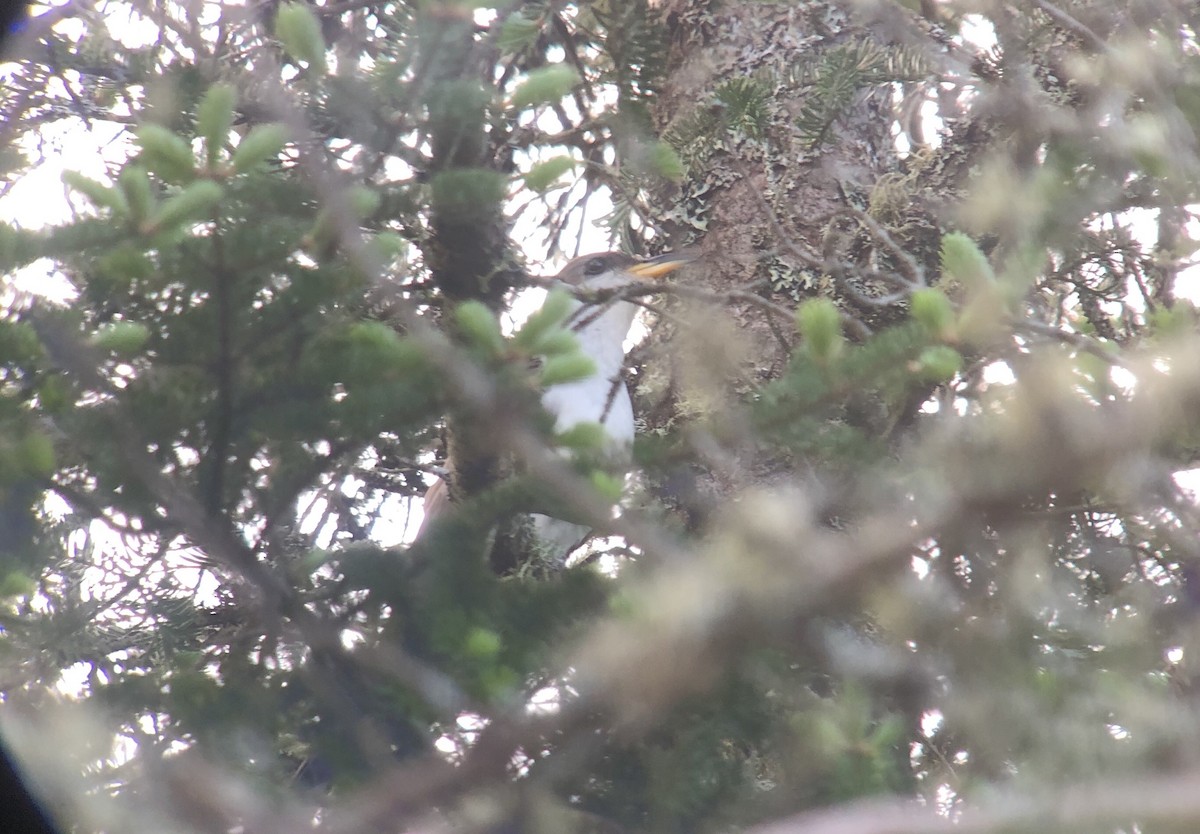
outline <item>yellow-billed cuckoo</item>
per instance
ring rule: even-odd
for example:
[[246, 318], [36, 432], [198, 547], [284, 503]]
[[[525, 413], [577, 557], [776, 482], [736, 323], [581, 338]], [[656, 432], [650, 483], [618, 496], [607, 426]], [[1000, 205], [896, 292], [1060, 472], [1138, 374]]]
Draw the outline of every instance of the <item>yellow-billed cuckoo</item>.
[[[583, 380], [551, 386], [542, 394], [542, 405], [555, 418], [554, 431], [563, 432], [582, 422], [600, 423], [606, 432], [604, 454], [611, 461], [628, 462], [635, 431], [631, 399], [621, 375], [624, 362], [624, 344], [639, 308], [633, 302], [601, 292], [620, 289], [664, 275], [698, 258], [698, 250], [689, 248], [641, 261], [620, 252], [590, 255], [572, 259], [552, 281], [583, 295], [600, 292], [604, 299], [584, 300], [577, 297], [564, 325], [576, 335], [582, 352], [595, 362], [596, 372]], [[533, 539], [542, 563], [548, 567], [563, 567], [570, 553], [585, 541], [591, 530], [586, 526], [539, 514], [532, 514]], [[444, 481], [438, 480], [426, 493], [421, 533], [432, 520], [447, 509], [450, 493]]]

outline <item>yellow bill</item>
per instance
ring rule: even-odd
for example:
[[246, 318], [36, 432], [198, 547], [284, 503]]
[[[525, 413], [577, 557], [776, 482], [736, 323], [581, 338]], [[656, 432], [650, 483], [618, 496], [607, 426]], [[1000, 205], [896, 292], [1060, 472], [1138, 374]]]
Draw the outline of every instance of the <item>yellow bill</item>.
[[648, 279], [654, 279], [659, 278], [681, 267], [698, 259], [702, 255], [698, 247], [686, 247], [679, 250], [662, 254], [654, 258], [636, 263], [627, 268], [627, 272], [639, 278]]

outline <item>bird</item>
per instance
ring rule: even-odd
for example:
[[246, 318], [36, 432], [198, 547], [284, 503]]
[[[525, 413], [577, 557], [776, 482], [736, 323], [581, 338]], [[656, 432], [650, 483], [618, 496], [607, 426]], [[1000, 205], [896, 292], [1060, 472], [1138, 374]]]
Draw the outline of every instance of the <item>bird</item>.
[[[554, 431], [560, 434], [582, 423], [598, 423], [603, 429], [602, 455], [615, 466], [628, 466], [636, 429], [630, 395], [622, 376], [625, 357], [625, 343], [640, 307], [620, 295], [620, 291], [651, 279], [659, 278], [699, 258], [699, 249], [687, 247], [644, 260], [619, 252], [590, 254], [571, 259], [549, 283], [550, 287], [565, 287], [574, 297], [563, 325], [575, 335], [582, 353], [592, 359], [596, 371], [586, 378], [549, 387], [541, 394], [541, 405], [554, 418]], [[592, 532], [588, 526], [534, 512], [530, 514], [532, 544], [542, 565], [553, 570], [564, 568], [572, 552], [585, 542]], [[450, 508], [450, 491], [445, 479], [439, 479], [427, 491], [424, 502], [424, 518], [417, 536], [418, 541], [432, 522]], [[454, 472], [453, 461], [448, 461], [447, 471]]]

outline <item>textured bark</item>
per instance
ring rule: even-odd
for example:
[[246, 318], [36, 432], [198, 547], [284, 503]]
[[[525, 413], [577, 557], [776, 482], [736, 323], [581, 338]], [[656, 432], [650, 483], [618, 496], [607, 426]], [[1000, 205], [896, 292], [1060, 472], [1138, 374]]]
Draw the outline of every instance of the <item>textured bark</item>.
[[[506, 293], [521, 276], [508, 253], [508, 231], [501, 204], [502, 193], [490, 175], [499, 177], [485, 110], [493, 92], [486, 77], [494, 57], [476, 37], [473, 19], [468, 11], [439, 7], [428, 9], [420, 24], [424, 27], [422, 59], [428, 78], [423, 102], [429, 111], [428, 139], [433, 153], [430, 168], [432, 193], [429, 236], [423, 243], [423, 253], [434, 283], [451, 305], [474, 299], [499, 308]], [[456, 502], [480, 493], [501, 478], [504, 463], [486, 424], [497, 416], [459, 412], [449, 418], [450, 495]]]
[[[853, 18], [840, 3], [815, 0], [782, 3], [669, 0], [660, 7], [670, 38], [668, 72], [655, 114], [661, 134], [670, 138], [707, 109], [722, 118], [714, 91], [732, 79], [768, 79], [766, 128], [756, 134], [730, 129], [702, 150], [685, 143], [678, 150], [690, 166], [685, 181], [663, 197], [665, 237], [676, 245], [696, 239], [706, 255], [703, 262], [685, 271], [679, 280], [719, 293], [749, 291], [779, 305], [776, 313], [734, 298], [717, 312], [709, 305], [689, 305], [673, 320], [662, 320], [638, 353], [637, 409], [649, 432], [668, 429], [680, 418], [713, 417], [740, 394], [780, 374], [796, 339], [793, 324], [779, 311], [793, 309], [806, 298], [825, 296], [868, 325], [895, 319], [896, 307], [863, 307], [845, 294], [844, 284], [796, 254], [796, 250], [860, 264], [872, 258], [861, 231], [837, 217], [850, 207], [865, 209], [879, 180], [900, 167], [891, 133], [895, 119], [890, 85], [862, 86], [837, 111], [822, 139], [815, 142], [796, 123], [814, 93], [814, 75], [822, 70], [822, 59], [836, 49], [884, 48], [880, 35]], [[684, 506], [709, 503], [696, 493], [714, 497], [733, 485], [727, 478], [761, 480], [774, 466], [740, 456], [739, 475], [671, 476], [660, 488]], [[857, 285], [865, 295], [880, 295], [886, 288]]]
[[[752, 289], [788, 307], [807, 297], [822, 295], [840, 300], [838, 289], [787, 251], [786, 239], [818, 254], [831, 216], [856, 197], [864, 200], [881, 176], [898, 168], [892, 138], [891, 89], [880, 87], [863, 89], [830, 126], [828, 137], [814, 149], [794, 124], [812, 87], [803, 76], [805, 67], [815, 67], [826, 51], [873, 37], [835, 2], [764, 3], [748, 2], [715, 4], [704, 0], [672, 0], [662, 5], [663, 18], [671, 33], [669, 72], [656, 109], [660, 130], [666, 134], [701, 108], [714, 108], [713, 89], [732, 78], [770, 78], [773, 88], [768, 129], [758, 138], [731, 132], [708, 153], [702, 154], [675, 195], [665, 227], [670, 240], [695, 234], [707, 255], [703, 266], [687, 271], [687, 280], [716, 291]], [[752, 335], [752, 349], [739, 363], [748, 378], [771, 377], [778, 372], [786, 347], [771, 329], [762, 309], [739, 303], [731, 308], [739, 333]], [[771, 214], [779, 221], [780, 230], [773, 229]]]

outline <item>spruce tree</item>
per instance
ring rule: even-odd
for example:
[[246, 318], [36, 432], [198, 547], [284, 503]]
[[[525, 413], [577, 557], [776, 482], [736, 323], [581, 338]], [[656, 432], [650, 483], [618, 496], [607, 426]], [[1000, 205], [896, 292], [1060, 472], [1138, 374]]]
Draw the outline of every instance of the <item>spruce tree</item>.
[[[460, 830], [710, 832], [742, 830], [947, 831], [955, 818], [979, 830], [1191, 830], [1197, 821], [1195, 414], [1200, 403], [1193, 214], [1200, 171], [1200, 17], [1188, 2], [660, 2], [293, 2], [232, 5], [125, 0], [96, 8], [65, 4], [30, 20], [5, 56], [0, 201], [0, 727], [66, 831]], [[579, 365], [578, 349], [550, 308], [522, 324], [543, 277], [584, 246], [646, 254], [697, 245], [703, 261], [636, 295], [648, 327], [626, 369], [641, 428], [625, 486], [598, 464], [589, 434], [554, 435], [537, 392]], [[597, 539], [563, 571], [538, 562], [516, 520], [538, 510], [586, 520]], [[425, 489], [446, 477], [454, 508], [416, 537]], [[31, 187], [58, 166], [67, 211], [51, 217]]]

